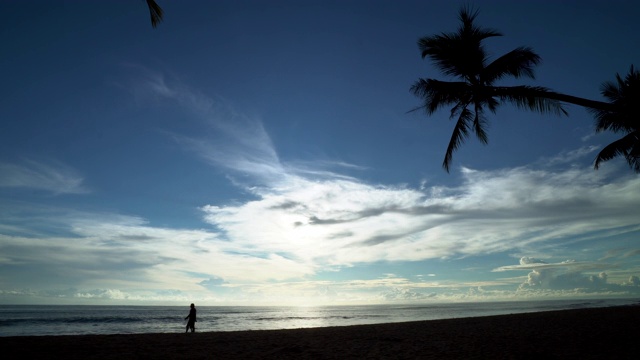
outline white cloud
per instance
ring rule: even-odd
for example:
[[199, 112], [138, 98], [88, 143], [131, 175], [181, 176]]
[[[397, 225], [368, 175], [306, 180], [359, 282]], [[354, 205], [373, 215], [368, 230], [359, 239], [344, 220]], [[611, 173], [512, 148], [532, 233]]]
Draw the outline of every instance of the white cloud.
[[556, 290], [575, 289], [579, 289], [589, 291], [599, 291], [607, 288], [607, 275], [604, 271], [596, 275], [585, 275], [576, 271], [568, 272], [563, 272], [559, 273], [557, 268], [553, 270], [549, 269], [532, 270], [528, 275], [527, 281], [520, 286], [520, 289], [529, 288], [535, 288]]
[[621, 283], [609, 283], [609, 275], [603, 270], [608, 269], [615, 269], [616, 265], [599, 262], [580, 262], [572, 260], [566, 260], [561, 262], [551, 263], [527, 257], [522, 257], [519, 265], [503, 266], [493, 271], [522, 271], [529, 270], [527, 277], [519, 286], [518, 292], [522, 294], [535, 294], [549, 296], [563, 296], [568, 293], [572, 295], [587, 294], [615, 294], [619, 296], [633, 296], [640, 293], [637, 289], [633, 288], [638, 276], [630, 276], [629, 281]]
[[229, 238], [247, 248], [286, 254], [289, 258], [323, 266], [333, 265], [344, 266], [359, 262], [390, 261], [409, 261], [500, 252], [567, 238], [591, 239], [591, 232], [614, 229], [624, 232], [637, 221], [632, 211], [640, 202], [637, 195], [640, 183], [636, 178], [628, 178], [612, 183], [601, 183], [588, 170], [557, 172], [521, 168], [494, 172], [465, 171], [465, 184], [456, 189], [450, 189], [439, 196], [409, 188], [366, 184], [355, 180], [331, 179], [316, 180], [284, 173], [280, 182], [262, 187], [256, 193], [260, 198], [242, 204], [205, 206], [206, 220], [223, 230]]
[[425, 293], [413, 291], [409, 289], [397, 288], [393, 288], [380, 294], [380, 298], [385, 301], [412, 301], [423, 300], [435, 297], [437, 295], [434, 293]]
[[546, 262], [542, 260], [530, 257], [522, 257], [520, 260], [520, 265], [537, 264], [546, 264]]
[[640, 287], [640, 277], [636, 276], [630, 276], [628, 282], [625, 282], [624, 285]]
[[[107, 286], [112, 289], [130, 290], [142, 287], [148, 289], [189, 291], [195, 294], [211, 290], [214, 279], [223, 279], [230, 283], [277, 281], [294, 278], [301, 278], [313, 273], [314, 269], [307, 264], [296, 262], [274, 253], [248, 255], [237, 245], [223, 239], [213, 232], [201, 230], [175, 229], [152, 227], [139, 218], [113, 215], [72, 212], [65, 213], [61, 208], [58, 217], [47, 221], [56, 229], [65, 229], [58, 235], [42, 233], [32, 237], [0, 234], [0, 251], [3, 255], [0, 259], [4, 269], [0, 279], [5, 289], [19, 288], [25, 284], [45, 288], [76, 287], [85, 289]], [[38, 218], [42, 214], [34, 214], [32, 218]]]

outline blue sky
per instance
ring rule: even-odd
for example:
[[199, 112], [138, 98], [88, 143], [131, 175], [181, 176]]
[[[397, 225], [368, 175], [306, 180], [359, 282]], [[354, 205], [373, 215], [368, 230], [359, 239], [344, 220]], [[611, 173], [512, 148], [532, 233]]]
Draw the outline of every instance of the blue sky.
[[[103, 304], [347, 304], [420, 301], [475, 301], [594, 297], [636, 297], [640, 295], [640, 179], [618, 158], [593, 171], [593, 160], [600, 148], [617, 138], [614, 134], [595, 134], [592, 117], [578, 106], [567, 106], [570, 117], [543, 116], [504, 105], [490, 119], [488, 146], [471, 138], [455, 155], [449, 175], [440, 167], [453, 126], [446, 111], [431, 116], [409, 111], [421, 103], [408, 89], [419, 78], [447, 79], [421, 57], [416, 44], [418, 37], [456, 30], [459, 1], [160, 1], [166, 20], [153, 30], [144, 1], [0, 1], [0, 79], [0, 303]], [[487, 49], [496, 57], [518, 46], [531, 46], [543, 59], [534, 79], [519, 82], [600, 101], [599, 84], [640, 65], [639, 5], [633, 1], [478, 1], [478, 24], [500, 30], [505, 36], [487, 40]]]

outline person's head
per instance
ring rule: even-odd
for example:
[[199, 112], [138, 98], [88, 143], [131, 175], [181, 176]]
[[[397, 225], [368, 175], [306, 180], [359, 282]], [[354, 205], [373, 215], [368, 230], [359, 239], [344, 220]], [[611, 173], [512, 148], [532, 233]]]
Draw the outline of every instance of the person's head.
[[192, 308], [194, 308], [194, 304], [192, 302], [190, 306]]

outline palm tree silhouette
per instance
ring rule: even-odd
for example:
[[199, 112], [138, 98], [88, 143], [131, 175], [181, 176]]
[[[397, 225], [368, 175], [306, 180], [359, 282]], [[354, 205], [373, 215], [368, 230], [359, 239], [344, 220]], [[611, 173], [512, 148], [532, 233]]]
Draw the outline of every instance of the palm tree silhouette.
[[411, 88], [411, 92], [424, 99], [424, 105], [415, 109], [424, 108], [429, 116], [444, 106], [452, 106], [450, 118], [457, 119], [443, 162], [444, 169], [449, 172], [453, 154], [463, 143], [468, 136], [471, 129], [482, 143], [486, 144], [488, 140], [486, 130], [487, 120], [485, 116], [485, 109], [495, 113], [498, 106], [505, 102], [510, 102], [521, 108], [544, 113], [566, 114], [560, 101], [543, 95], [549, 93], [548, 89], [542, 87], [522, 86], [494, 86], [495, 82], [507, 76], [516, 78], [525, 77], [534, 78], [533, 67], [539, 63], [541, 59], [530, 47], [519, 47], [487, 64], [487, 54], [482, 43], [487, 38], [503, 35], [495, 30], [480, 28], [473, 23], [479, 13], [464, 6], [459, 13], [459, 18], [462, 23], [456, 32], [423, 37], [417, 41], [423, 58], [429, 57], [444, 74], [458, 78], [461, 81], [443, 81], [432, 79], [419, 79]]
[[157, 26], [163, 19], [163, 11], [161, 7], [153, 0], [146, 0], [146, 2], [148, 6], [150, 14], [152, 27], [157, 27]]
[[[471, 129], [482, 143], [487, 144], [485, 108], [494, 113], [498, 106], [506, 102], [514, 104], [519, 108], [544, 113], [567, 114], [561, 103], [569, 103], [585, 107], [596, 114], [610, 118], [618, 118], [631, 115], [619, 114], [621, 105], [615, 102], [610, 103], [591, 100], [555, 92], [545, 87], [521, 85], [517, 86], [494, 86], [495, 82], [507, 76], [515, 78], [525, 77], [534, 78], [533, 67], [541, 62], [541, 58], [530, 47], [519, 47], [489, 63], [487, 61], [488, 56], [482, 43], [485, 39], [503, 35], [496, 30], [480, 28], [473, 23], [479, 12], [463, 6], [459, 12], [459, 18], [462, 23], [456, 32], [423, 37], [417, 41], [423, 58], [428, 57], [446, 75], [456, 77], [460, 81], [443, 81], [432, 79], [419, 79], [410, 90], [424, 101], [423, 105], [412, 110], [425, 109], [429, 116], [444, 106], [451, 106], [450, 119], [458, 117], [443, 162], [444, 169], [449, 172], [453, 154], [465, 141]], [[637, 160], [637, 125], [635, 126], [636, 145], [624, 149]], [[610, 160], [611, 156], [603, 150], [602, 157], [598, 157], [595, 167], [602, 161]], [[604, 149], [619, 149], [612, 154], [626, 154], [618, 147], [610, 148], [611, 145]], [[603, 126], [598, 131], [615, 129], [611, 126]], [[625, 144], [629, 144], [634, 136], [630, 136]], [[636, 152], [630, 152], [634, 148]]]
[[601, 163], [619, 156], [624, 156], [630, 167], [636, 172], [640, 173], [640, 72], [636, 71], [632, 65], [629, 72], [624, 79], [617, 73], [615, 82], [605, 82], [601, 87], [601, 94], [615, 106], [615, 111], [596, 109], [591, 110], [596, 119], [596, 131], [600, 132], [608, 130], [618, 133], [623, 131], [626, 135], [603, 148], [597, 156], [594, 166], [597, 170]]

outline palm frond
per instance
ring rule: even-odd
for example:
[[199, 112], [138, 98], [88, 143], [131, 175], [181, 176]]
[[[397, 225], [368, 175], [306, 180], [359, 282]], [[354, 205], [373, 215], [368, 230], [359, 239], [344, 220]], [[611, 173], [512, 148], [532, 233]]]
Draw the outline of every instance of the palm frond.
[[568, 115], [567, 111], [563, 108], [561, 100], [557, 100], [552, 97], [555, 93], [544, 87], [540, 87], [521, 85], [523, 86], [499, 87], [490, 87], [495, 95], [503, 101], [512, 103], [519, 108], [544, 113], [552, 113], [558, 115]]
[[640, 129], [640, 72], [634, 70], [633, 64], [624, 79], [617, 73], [615, 82], [608, 81], [602, 84], [601, 89], [601, 94], [611, 102], [612, 108], [608, 109], [593, 109], [591, 111], [596, 119], [596, 131], [600, 132], [608, 130], [615, 132], [631, 132]]
[[461, 111], [462, 111], [468, 106], [468, 102], [459, 102], [455, 104], [455, 106], [450, 109], [450, 114], [449, 119], [453, 119], [460, 116]]
[[450, 170], [450, 165], [452, 161], [453, 154], [465, 141], [469, 134], [470, 123], [473, 121], [473, 115], [471, 111], [464, 105], [461, 110], [460, 114], [455, 126], [448, 146], [446, 151], [445, 158], [442, 165], [447, 172], [451, 171]]
[[488, 137], [485, 128], [487, 127], [488, 123], [485, 118], [483, 112], [483, 108], [481, 104], [476, 104], [475, 109], [475, 115], [473, 125], [474, 132], [481, 143], [486, 144], [488, 143]]
[[621, 79], [619, 74], [616, 74], [616, 82], [608, 81], [602, 84], [600, 88], [601, 94], [611, 102], [616, 102], [621, 100], [621, 91], [624, 86], [624, 81]]
[[484, 59], [486, 56], [483, 49], [479, 45], [479, 41], [475, 43], [466, 39], [461, 38], [458, 34], [443, 34], [419, 39], [418, 44], [423, 58], [428, 57], [435, 66], [445, 75], [466, 78], [471, 74], [482, 68]]
[[[633, 120], [627, 116], [631, 114], [626, 114], [622, 111], [615, 111], [593, 110], [592, 113], [596, 121], [596, 132], [611, 131], [615, 133], [620, 132], [626, 132], [633, 131], [634, 126], [633, 124]], [[635, 116], [640, 118], [640, 112]]]
[[498, 102], [494, 97], [488, 96], [484, 102], [484, 103], [490, 111], [494, 114], [496, 113], [497, 109], [500, 104], [499, 100]]
[[486, 38], [503, 35], [494, 30], [479, 28], [473, 22], [478, 13], [469, 8], [462, 8], [459, 16], [462, 23], [457, 32], [449, 33], [442, 33], [438, 35], [423, 37], [418, 40], [418, 46], [421, 52], [422, 58], [429, 57], [432, 62], [446, 75], [458, 77], [471, 80], [475, 74], [482, 70], [486, 58], [486, 54], [482, 45], [482, 41]]
[[595, 159], [594, 168], [598, 169], [601, 163], [623, 155], [630, 167], [636, 172], [640, 173], [640, 72], [636, 71], [632, 65], [627, 75], [623, 79], [618, 73], [614, 82], [605, 82], [601, 87], [601, 94], [611, 102], [612, 108], [595, 109], [591, 111], [596, 119], [596, 132], [609, 131], [626, 133], [626, 135], [603, 148]]
[[626, 135], [626, 136], [613, 142], [602, 149], [597, 156], [594, 163], [594, 167], [596, 170], [600, 167], [601, 163], [616, 158], [614, 157], [623, 156], [630, 167], [636, 172], [640, 172], [640, 131], [636, 131]]
[[534, 72], [533, 68], [541, 62], [541, 57], [530, 48], [526, 47], [519, 47], [500, 57], [489, 64], [486, 67], [480, 76], [484, 83], [490, 83], [499, 80], [509, 74], [515, 78], [525, 77], [534, 78]]
[[163, 11], [161, 7], [153, 0], [146, 0], [146, 2], [148, 6], [150, 14], [152, 27], [157, 27], [157, 26], [163, 19]]
[[463, 35], [467, 35], [469, 39], [472, 39], [476, 41], [480, 41], [490, 37], [502, 36], [502, 33], [496, 30], [488, 28], [481, 28], [475, 25], [474, 22], [476, 18], [479, 14], [479, 10], [475, 9], [475, 10], [470, 6], [465, 6], [460, 9], [459, 14], [459, 19], [462, 23], [458, 30], [458, 34]]
[[601, 85], [601, 94], [611, 102], [613, 103], [626, 102], [632, 99], [637, 99], [640, 94], [640, 71], [636, 71], [633, 65], [631, 65], [629, 72], [624, 79], [618, 74], [616, 74], [616, 82], [606, 82]]
[[420, 107], [425, 109], [428, 115], [432, 114], [442, 107], [451, 105], [468, 98], [469, 86], [463, 82], [448, 82], [431, 79], [419, 79], [411, 88], [411, 92], [424, 100], [424, 105]]

